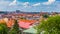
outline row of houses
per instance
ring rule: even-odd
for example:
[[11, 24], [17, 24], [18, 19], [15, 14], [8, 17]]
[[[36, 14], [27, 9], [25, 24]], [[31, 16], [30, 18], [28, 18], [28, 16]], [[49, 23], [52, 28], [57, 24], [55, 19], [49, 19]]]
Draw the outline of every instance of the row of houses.
[[[53, 16], [57, 14], [59, 15], [60, 13], [56, 13], [54, 12], [50, 13], [46, 12], [42, 12], [35, 14], [37, 13], [33, 14], [35, 13], [21, 13], [17, 12], [19, 13], [14, 12], [12, 13], [4, 14], [0, 14], [0, 19], [7, 18], [9, 22], [8, 24], [10, 27], [10, 22], [11, 24], [13, 20], [16, 19], [20, 21], [21, 22], [22, 21], [23, 22], [27, 22], [37, 24], [41, 21], [43, 20], [43, 15], [46, 14]], [[21, 21], [21, 19], [22, 19], [22, 20]], [[45, 18], [45, 20], [46, 20], [46, 19]], [[2, 20], [2, 22], [3, 22], [3, 21]]]
[[0, 14], [0, 18], [6, 18], [4, 17], [16, 19], [22, 18], [32, 20], [39, 20], [41, 16], [44, 16], [42, 15], [47, 14], [53, 16], [56, 14], [60, 14], [60, 13], [52, 12], [51, 13], [47, 12], [42, 12], [35, 14], [37, 13], [33, 14], [35, 13], [26, 13], [20, 12], [22, 13], [16, 12], [18, 13], [15, 12], [11, 12], [13, 13], [4, 14]]

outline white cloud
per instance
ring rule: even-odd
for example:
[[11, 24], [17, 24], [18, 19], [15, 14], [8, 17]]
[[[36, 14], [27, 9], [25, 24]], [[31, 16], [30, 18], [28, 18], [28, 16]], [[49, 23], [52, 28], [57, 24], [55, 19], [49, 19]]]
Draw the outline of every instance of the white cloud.
[[12, 2], [10, 1], [0, 1], [0, 10], [2, 11], [11, 10], [9, 11], [17, 10], [17, 7], [16, 9], [17, 6], [10, 6], [8, 5]]
[[55, 2], [57, 0], [48, 0], [48, 2]]
[[10, 2], [11, 1], [0, 1], [0, 6], [4, 6], [2, 7], [7, 6], [8, 6]]
[[17, 1], [18, 0], [14, 0], [13, 2], [9, 4], [9, 6], [14, 5], [16, 5]]
[[30, 2], [27, 2], [23, 3], [23, 5], [28, 5], [29, 3]]
[[48, 0], [48, 2], [45, 2], [42, 4], [49, 5], [55, 2], [57, 0]]
[[[23, 11], [40, 11], [40, 10], [43, 10], [43, 11], [45, 10], [45, 11], [49, 11], [50, 10], [50, 11], [60, 11], [60, 4], [58, 4], [58, 2], [55, 2], [55, 0], [49, 0], [48, 2], [45, 3], [44, 1], [45, 5], [48, 5], [52, 3], [55, 2], [52, 6], [52, 7], [51, 6], [44, 6], [44, 5], [41, 5], [42, 3], [36, 3], [35, 4], [33, 3], [32, 4], [28, 2], [19, 2], [19, 1], [14, 1], [14, 2], [12, 2], [12, 5], [9, 6], [9, 4], [11, 4], [11, 1], [0, 1], [0, 10], [6, 11], [5, 10], [13, 11], [18, 9]], [[38, 7], [33, 7], [33, 6], [38, 6]], [[54, 8], [53, 6], [55, 6]], [[27, 7], [26, 9], [25, 7]], [[41, 7], [40, 9], [39, 7]], [[15, 3], [15, 2], [17, 2]], [[46, 3], [48, 3], [46, 4]], [[32, 7], [30, 8], [30, 7]], [[59, 2], [60, 3], [60, 2]], [[17, 3], [17, 4], [16, 3]], [[16, 5], [15, 5], [16, 4]], [[58, 4], [58, 5], [57, 4]], [[12, 5], [13, 5], [13, 6]], [[41, 5], [41, 6], [40, 5]], [[47, 10], [48, 9], [48, 10]]]
[[33, 4], [32, 6], [39, 6], [41, 4], [39, 3], [35, 3], [37, 4]]
[[2, 1], [4, 0], [0, 1], [0, 10], [5, 10], [9, 4], [11, 2], [9, 1]]
[[29, 6], [29, 2], [25, 2], [21, 4], [25, 7], [28, 7]]

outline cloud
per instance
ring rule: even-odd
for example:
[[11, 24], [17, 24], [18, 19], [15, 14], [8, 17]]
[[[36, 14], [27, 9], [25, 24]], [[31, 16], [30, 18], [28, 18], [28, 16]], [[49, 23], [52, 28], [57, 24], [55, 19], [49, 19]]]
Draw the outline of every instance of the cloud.
[[[5, 1], [5, 0], [2, 0], [0, 1], [0, 10], [6, 11], [7, 10], [7, 11], [15, 11], [15, 10], [18, 10], [18, 9], [22, 11], [25, 11], [28, 12], [28, 11], [31, 12], [32, 11], [32, 12], [35, 12], [36, 11], [37, 12], [37, 11], [41, 11], [42, 10], [42, 11], [60, 11], [60, 2], [54, 0], [49, 0], [48, 2], [44, 2], [44, 5], [42, 3], [38, 3], [38, 2], [37, 3], [21, 2], [20, 1], [16, 1], [14, 0], [14, 1], [12, 0], [13, 2], [11, 2], [11, 0], [8, 1], [7, 0]], [[11, 4], [10, 7], [9, 4]], [[37, 8], [36, 6], [38, 6]], [[52, 4], [52, 3], [54, 3]], [[48, 5], [46, 6], [46, 5]], [[55, 3], [54, 2], [55, 2]], [[12, 3], [12, 4], [11, 3]], [[47, 4], [46, 4], [47, 3]], [[50, 5], [51, 4], [51, 5]], [[34, 7], [33, 7], [34, 6]], [[27, 7], [27, 8], [26, 8]]]
[[9, 4], [9, 6], [14, 5], [16, 5], [17, 1], [18, 0], [14, 0], [13, 2]]
[[0, 0], [0, 10], [6, 10], [8, 5], [9, 5], [10, 1], [6, 1], [2, 0], [1, 2]]
[[16, 0], [15, 0], [8, 5], [10, 6], [14, 5], [13, 6], [20, 4], [18, 5], [21, 5], [26, 8], [29, 7], [27, 8], [31, 8], [31, 6], [38, 6], [41, 4], [39, 3], [38, 3], [31, 5], [30, 4], [29, 2], [19, 2]]
[[33, 4], [32, 6], [39, 6], [41, 4], [39, 3], [35, 3], [37, 4]]
[[57, 0], [48, 0], [48, 2], [44, 2], [43, 4], [45, 5], [49, 5], [55, 2]]
[[21, 4], [25, 7], [28, 7], [30, 3], [29, 2], [25, 2]]

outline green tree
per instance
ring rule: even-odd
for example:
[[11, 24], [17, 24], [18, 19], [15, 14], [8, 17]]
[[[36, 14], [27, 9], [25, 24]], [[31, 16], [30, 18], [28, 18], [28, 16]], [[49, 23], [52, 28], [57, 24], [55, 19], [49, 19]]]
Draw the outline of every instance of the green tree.
[[0, 26], [0, 34], [8, 34], [8, 28], [6, 24], [1, 23]]
[[37, 26], [34, 28], [37, 30], [37, 34], [42, 34], [40, 33], [47, 34], [60, 34], [60, 16], [55, 16], [48, 18], [48, 20], [47, 21], [43, 21]]
[[48, 18], [50, 16], [48, 14], [44, 14], [43, 16], [44, 18]]
[[19, 34], [19, 26], [17, 20], [15, 20], [15, 23], [9, 33], [12, 34]]

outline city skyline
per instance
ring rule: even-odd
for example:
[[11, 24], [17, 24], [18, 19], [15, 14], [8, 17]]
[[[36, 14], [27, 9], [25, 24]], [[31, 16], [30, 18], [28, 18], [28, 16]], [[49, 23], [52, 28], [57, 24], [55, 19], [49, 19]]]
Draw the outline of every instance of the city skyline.
[[46, 11], [46, 12], [51, 11], [60, 12], [60, 0], [1, 0], [0, 3], [0, 11], [12, 11], [19, 10], [29, 12], [35, 12]]

